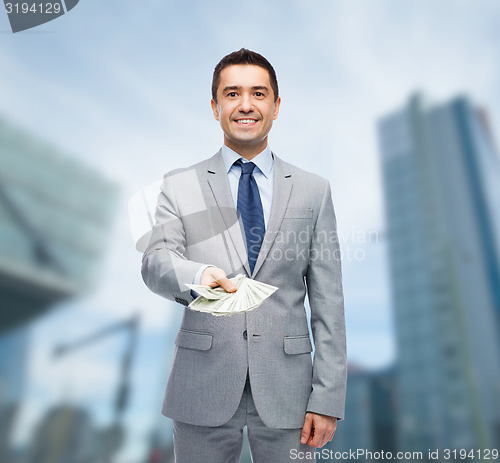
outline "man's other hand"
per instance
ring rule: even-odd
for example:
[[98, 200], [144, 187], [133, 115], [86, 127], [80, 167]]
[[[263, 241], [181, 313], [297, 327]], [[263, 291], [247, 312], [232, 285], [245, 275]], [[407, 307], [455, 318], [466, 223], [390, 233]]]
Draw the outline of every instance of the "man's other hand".
[[318, 414], [307, 411], [304, 424], [302, 431], [301, 438], [301, 444], [307, 444], [312, 447], [319, 448], [323, 447], [328, 442], [332, 440], [336, 430], [337, 424], [337, 418], [325, 415]]
[[215, 267], [211, 266], [206, 268], [203, 272], [200, 279], [200, 284], [202, 285], [214, 287], [221, 286], [224, 290], [228, 292], [233, 292], [237, 290], [236, 285], [227, 278], [226, 273], [222, 269]]

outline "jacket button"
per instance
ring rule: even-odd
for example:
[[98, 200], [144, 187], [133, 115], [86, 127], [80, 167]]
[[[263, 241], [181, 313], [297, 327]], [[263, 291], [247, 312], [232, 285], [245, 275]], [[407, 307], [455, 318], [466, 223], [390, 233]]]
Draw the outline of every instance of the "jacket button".
[[243, 333], [243, 337], [246, 341], [247, 339], [247, 331], [246, 329]]

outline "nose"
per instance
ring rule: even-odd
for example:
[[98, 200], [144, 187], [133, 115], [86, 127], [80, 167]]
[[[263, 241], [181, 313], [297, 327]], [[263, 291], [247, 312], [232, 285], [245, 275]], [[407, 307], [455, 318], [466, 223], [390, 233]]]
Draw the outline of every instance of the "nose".
[[252, 111], [253, 107], [250, 94], [244, 93], [243, 93], [240, 99], [239, 110], [241, 112], [247, 113]]

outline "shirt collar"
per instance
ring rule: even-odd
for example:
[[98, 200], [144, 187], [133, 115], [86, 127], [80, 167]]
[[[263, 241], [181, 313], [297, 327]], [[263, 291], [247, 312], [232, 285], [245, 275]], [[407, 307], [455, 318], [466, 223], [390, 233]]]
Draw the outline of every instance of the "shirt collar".
[[[253, 158], [252, 161], [265, 177], [269, 178], [273, 164], [273, 157], [268, 144], [265, 149]], [[222, 149], [222, 156], [225, 167], [227, 172], [229, 172], [234, 162], [239, 159], [243, 159], [243, 162], [247, 162], [247, 160], [230, 148], [223, 144]]]

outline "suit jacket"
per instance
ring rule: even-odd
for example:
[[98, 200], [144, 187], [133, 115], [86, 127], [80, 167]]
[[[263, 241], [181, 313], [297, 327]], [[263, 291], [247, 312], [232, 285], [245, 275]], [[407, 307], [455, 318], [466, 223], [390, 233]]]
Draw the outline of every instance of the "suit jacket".
[[[346, 375], [345, 328], [340, 258], [335, 219], [329, 183], [324, 179], [286, 163], [274, 154], [274, 188], [270, 217], [260, 252], [252, 276], [249, 269], [243, 229], [232, 200], [227, 173], [219, 150], [216, 155], [191, 167], [173, 171], [165, 175], [158, 200], [156, 219], [150, 242], [143, 257], [142, 276], [147, 286], [155, 293], [185, 305], [193, 299], [184, 283], [191, 283], [201, 264], [212, 264], [224, 270], [231, 277], [241, 273], [256, 280], [274, 285], [280, 288], [258, 308], [243, 314], [219, 317], [185, 308], [182, 323], [175, 341], [176, 346], [163, 404], [163, 414], [176, 420], [196, 425], [219, 426], [228, 421], [236, 411], [242, 395], [248, 369], [254, 402], [260, 417], [269, 428], [301, 428], [307, 411], [344, 418]], [[304, 303], [306, 293], [310, 300], [312, 337], [314, 342], [314, 365], [311, 358], [312, 347]]]

